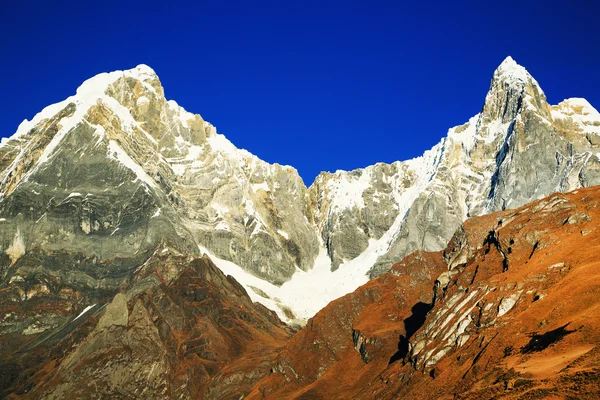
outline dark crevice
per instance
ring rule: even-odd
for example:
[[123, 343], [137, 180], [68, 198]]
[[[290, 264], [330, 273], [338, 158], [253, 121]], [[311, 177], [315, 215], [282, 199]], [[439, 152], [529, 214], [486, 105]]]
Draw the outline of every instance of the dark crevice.
[[474, 321], [476, 327], [481, 327], [481, 322], [483, 318], [484, 305], [480, 303], [477, 304], [478, 311], [476, 319]]
[[[462, 377], [462, 379], [465, 379], [468, 374], [475, 365], [478, 362], [482, 355], [489, 345], [496, 337], [499, 333], [496, 333], [489, 342], [484, 345], [483, 347], [474, 358], [472, 363], [468, 370], [466, 371]], [[482, 344], [483, 342], [483, 338], [482, 338]]]
[[[522, 107], [524, 88], [525, 87], [523, 87], [518, 95], [516, 113], [518, 114]], [[502, 118], [502, 122], [504, 122], [507, 113], [509, 109], [509, 107], [511, 96], [507, 95], [504, 106]], [[507, 93], [508, 94], [511, 92]]]
[[499, 177], [501, 165], [502, 165], [510, 149], [509, 142], [511, 136], [513, 132], [515, 121], [512, 121], [508, 128], [506, 137], [504, 142], [500, 150], [496, 156], [496, 168], [494, 173], [491, 179], [490, 191], [488, 195], [488, 199], [492, 199], [495, 195], [496, 189], [499, 182], [500, 177]]
[[405, 331], [405, 335], [400, 335], [398, 347], [398, 351], [389, 359], [389, 365], [399, 360], [404, 360], [409, 352], [409, 341], [414, 334], [422, 327], [425, 322], [428, 312], [432, 309], [435, 302], [435, 298], [431, 304], [420, 302], [416, 303], [411, 309], [412, 313], [409, 317], [404, 320]]
[[535, 241], [537, 242], [535, 243], [531, 252], [528, 259], [531, 259], [534, 253], [537, 249], [539, 244], [539, 241]]
[[327, 239], [325, 244], [326, 248], [327, 255], [329, 256], [329, 259], [333, 261], [333, 251], [331, 243], [331, 238], [330, 235]]
[[476, 278], [478, 272], [479, 266], [480, 265], [476, 265], [476, 267], [474, 273], [474, 274], [471, 280], [470, 285], [474, 285], [473, 284]]

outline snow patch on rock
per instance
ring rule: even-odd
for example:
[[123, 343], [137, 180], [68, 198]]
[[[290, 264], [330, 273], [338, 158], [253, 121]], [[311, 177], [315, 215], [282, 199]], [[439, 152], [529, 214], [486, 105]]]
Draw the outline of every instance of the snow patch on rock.
[[148, 175], [139, 164], [136, 163], [119, 145], [116, 141], [110, 139], [108, 146], [108, 157], [119, 162], [124, 166], [129, 169], [135, 174], [137, 179], [143, 182], [147, 185], [154, 188], [156, 187], [155, 182]]

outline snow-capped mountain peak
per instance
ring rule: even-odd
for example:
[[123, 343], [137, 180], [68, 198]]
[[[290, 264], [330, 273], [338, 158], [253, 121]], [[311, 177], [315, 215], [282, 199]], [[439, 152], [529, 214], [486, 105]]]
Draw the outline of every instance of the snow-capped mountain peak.
[[495, 72], [495, 76], [508, 78], [508, 77], [526, 82], [532, 77], [527, 70], [522, 66], [517, 63], [511, 56], [508, 56], [499, 66]]

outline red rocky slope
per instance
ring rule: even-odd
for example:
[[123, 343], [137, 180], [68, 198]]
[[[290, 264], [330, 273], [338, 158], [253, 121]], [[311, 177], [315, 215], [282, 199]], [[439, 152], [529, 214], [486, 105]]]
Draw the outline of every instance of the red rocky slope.
[[600, 313], [600, 230], [600, 189], [596, 187], [565, 194], [555, 194], [521, 208], [470, 219], [457, 232], [445, 250], [437, 253], [413, 253], [386, 274], [327, 306], [293, 337], [279, 354], [272, 372], [255, 386], [249, 398], [283, 399], [288, 398], [316, 399], [467, 398], [596, 398], [600, 395]]

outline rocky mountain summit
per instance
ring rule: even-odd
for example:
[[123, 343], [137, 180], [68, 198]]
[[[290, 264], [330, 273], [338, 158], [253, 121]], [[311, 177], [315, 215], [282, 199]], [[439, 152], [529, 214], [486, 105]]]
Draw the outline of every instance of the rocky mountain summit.
[[[0, 244], [5, 258], [0, 270], [2, 282], [42, 275], [64, 283], [114, 289], [127, 282], [142, 261], [139, 256], [163, 241], [182, 253], [197, 256], [208, 254], [222, 270], [238, 279], [253, 299], [276, 311], [282, 320], [303, 322], [327, 304], [388, 270], [394, 262], [416, 250], [439, 251], [467, 217], [519, 206], [557, 191], [567, 191], [599, 183], [600, 114], [584, 99], [570, 99], [551, 107], [535, 78], [509, 57], [496, 69], [481, 112], [462, 125], [451, 129], [438, 144], [416, 159], [388, 164], [381, 163], [359, 170], [320, 174], [308, 189], [294, 168], [262, 161], [245, 150], [238, 149], [199, 115], [187, 112], [175, 102], [167, 100], [157, 75], [147, 66], [95, 76], [83, 84], [72, 97], [44, 109], [30, 121], [24, 121], [12, 137], [3, 140], [0, 149]], [[39, 251], [94, 259], [92, 267], [37, 265], [21, 265], [29, 253]]]
[[[417, 159], [319, 175], [308, 189], [294, 168], [265, 162], [234, 145], [210, 124], [167, 98], [155, 72], [146, 66], [99, 75], [83, 83], [74, 95], [41, 111], [0, 144], [0, 366], [0, 396], [43, 398], [103, 397], [236, 398], [243, 396], [320, 396], [332, 379], [352, 370], [354, 383], [334, 379], [341, 394], [368, 389], [385, 399], [392, 391], [371, 379], [428, 386], [414, 371], [440, 376], [444, 357], [473, 347], [483, 320], [502, 317], [486, 309], [473, 318], [473, 305], [492, 293], [503, 293], [490, 308], [507, 312], [524, 297], [518, 275], [507, 290], [498, 281], [513, 275], [516, 245], [504, 243], [507, 231], [487, 223], [502, 214], [503, 224], [518, 214], [509, 210], [556, 192], [563, 192], [599, 184], [600, 114], [583, 99], [568, 99], [556, 106], [549, 105], [539, 84], [509, 57], [496, 69], [481, 112], [462, 125], [451, 129], [441, 142]], [[581, 205], [555, 210], [568, 228], [594, 219], [588, 211], [595, 192], [582, 190]], [[537, 231], [520, 240], [539, 250], [542, 234]], [[382, 378], [386, 368], [415, 378]], [[468, 310], [451, 332], [445, 328], [457, 313]], [[588, 223], [581, 231], [588, 241], [592, 226]], [[496, 262], [501, 264], [503, 275], [496, 276]], [[287, 340], [304, 323], [306, 327]]]

